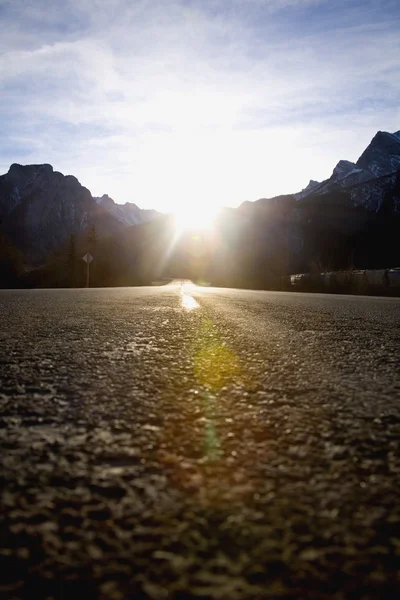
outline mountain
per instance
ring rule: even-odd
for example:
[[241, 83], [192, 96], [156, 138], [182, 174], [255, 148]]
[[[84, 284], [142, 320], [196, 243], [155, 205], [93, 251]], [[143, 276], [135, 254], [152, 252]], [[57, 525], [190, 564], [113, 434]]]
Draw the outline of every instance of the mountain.
[[310, 180], [309, 184], [302, 190], [293, 196], [297, 198], [295, 199], [300, 199], [310, 194], [316, 187], [320, 185], [320, 182], [314, 180]]
[[400, 131], [392, 134], [385, 132], [379, 131], [374, 137], [371, 142], [356, 163], [357, 167], [371, 172], [375, 177], [379, 177], [392, 173], [400, 168]]
[[363, 206], [369, 210], [379, 211], [385, 196], [395, 182], [395, 173], [400, 167], [400, 131], [393, 133], [379, 131], [359, 158], [356, 163], [345, 160], [340, 160], [334, 169], [330, 178], [322, 182], [310, 181], [309, 185], [300, 192], [293, 195], [297, 200], [301, 200], [311, 195], [322, 195], [343, 190], [348, 191], [354, 206]]
[[[383, 268], [400, 266], [400, 133], [378, 132], [356, 162], [340, 160], [328, 179], [321, 182], [311, 180], [307, 187], [299, 193], [244, 203], [237, 209], [222, 210], [211, 231], [177, 235], [173, 218], [142, 210], [134, 203], [117, 204], [108, 196], [95, 197], [72, 176], [66, 176], [53, 170], [51, 165], [11, 165], [7, 174], [0, 177], [0, 285], [25, 285], [29, 287], [85, 285], [84, 262], [80, 259], [88, 250], [88, 230], [94, 225], [98, 238], [95, 244], [92, 284], [100, 286], [149, 284], [168, 276], [207, 281], [224, 286], [266, 288], [279, 285], [280, 277], [286, 273], [363, 268]], [[23, 251], [25, 264], [36, 264], [37, 268], [24, 271], [19, 249]], [[75, 236], [67, 241], [72, 232]]]
[[12, 164], [7, 174], [0, 176], [0, 233], [7, 236], [15, 246], [23, 251], [28, 261], [35, 262], [42, 260], [49, 252], [58, 248], [72, 233], [78, 236], [84, 233], [89, 227], [94, 226], [99, 236], [114, 233], [129, 225], [146, 221], [158, 215], [155, 211], [143, 211], [134, 204], [127, 203], [120, 208], [110, 197], [104, 196], [100, 199], [93, 198], [89, 190], [83, 186], [74, 176], [63, 174], [54, 170], [50, 164], [26, 165]]
[[[285, 273], [363, 268], [391, 267], [400, 264], [400, 171], [392, 170], [396, 163], [397, 150], [391, 139], [400, 140], [400, 134], [376, 135], [369, 147], [367, 159], [354, 162], [341, 160], [335, 167], [330, 178], [323, 182], [311, 181], [301, 195], [284, 195], [244, 203], [237, 209], [222, 210], [210, 231], [188, 232], [177, 237], [173, 221], [167, 217], [129, 227], [99, 244], [97, 255], [97, 285], [128, 285], [147, 284], [169, 276], [209, 281], [213, 284], [231, 287], [271, 288], [280, 286], [280, 277]], [[104, 197], [101, 201], [111, 211], [122, 211], [123, 207]]]
[[305, 189], [294, 195], [299, 200], [308, 196], [311, 194], [322, 194], [352, 186], [364, 181], [368, 181], [374, 178], [371, 172], [369, 172], [357, 167], [355, 163], [341, 159], [334, 169], [330, 178], [322, 182], [311, 181]]
[[[306, 188], [296, 194], [243, 203], [238, 209], [264, 231], [264, 239], [261, 243], [255, 259], [260, 269], [264, 268], [260, 257], [265, 253], [269, 243], [268, 239], [275, 231], [279, 232], [278, 237], [285, 239], [286, 247], [278, 239], [273, 242], [276, 247], [280, 242], [282, 250], [288, 257], [286, 263], [288, 272], [306, 272], [315, 268], [333, 270], [352, 267], [368, 268], [394, 267], [400, 265], [400, 247], [398, 241], [400, 237], [400, 132], [392, 133], [378, 132], [356, 163], [345, 160], [340, 160], [333, 170], [331, 177], [321, 182], [311, 180]], [[283, 217], [277, 207], [282, 203], [287, 215]], [[255, 234], [256, 228], [254, 227], [248, 243]]]
[[156, 210], [150, 210], [140, 209], [136, 204], [128, 202], [124, 204], [118, 204], [111, 198], [105, 194], [101, 197], [94, 197], [95, 202], [100, 206], [104, 208], [114, 217], [120, 222], [126, 226], [135, 225], [151, 220], [160, 215]]

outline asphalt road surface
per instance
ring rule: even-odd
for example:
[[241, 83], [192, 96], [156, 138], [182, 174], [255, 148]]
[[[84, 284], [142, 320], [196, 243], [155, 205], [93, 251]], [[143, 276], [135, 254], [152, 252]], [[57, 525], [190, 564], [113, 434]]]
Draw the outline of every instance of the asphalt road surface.
[[400, 598], [400, 303], [399, 299], [241, 291], [172, 285], [158, 288], [6, 291], [0, 293], [1, 408], [0, 433], [2, 460], [1, 593], [4, 598], [61, 599], [181, 599], [190, 597], [229, 600], [276, 598], [292, 599], [380, 599]]

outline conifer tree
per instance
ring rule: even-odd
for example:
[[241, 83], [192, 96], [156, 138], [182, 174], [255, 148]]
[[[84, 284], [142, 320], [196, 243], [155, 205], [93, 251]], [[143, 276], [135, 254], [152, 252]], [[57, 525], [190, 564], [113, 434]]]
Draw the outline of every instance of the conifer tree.
[[69, 243], [67, 261], [67, 279], [69, 287], [76, 287], [76, 269], [77, 261], [76, 248], [75, 237], [73, 233], [70, 234]]

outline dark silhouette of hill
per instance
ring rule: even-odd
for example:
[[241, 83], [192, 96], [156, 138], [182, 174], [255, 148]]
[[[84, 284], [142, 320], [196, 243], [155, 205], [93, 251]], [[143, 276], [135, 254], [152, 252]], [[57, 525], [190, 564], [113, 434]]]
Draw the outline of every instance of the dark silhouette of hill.
[[143, 211], [133, 204], [118, 205], [106, 195], [96, 199], [74, 177], [55, 172], [50, 165], [12, 165], [8, 173], [0, 178], [0, 248], [1, 286], [79, 286], [85, 284], [85, 266], [81, 258], [88, 250], [95, 258], [91, 266], [91, 284], [96, 286], [147, 285], [168, 277], [182, 277], [223, 286], [269, 288], [280, 287], [283, 276], [288, 273], [359, 268], [397, 267], [400, 262], [400, 170], [394, 170], [400, 165], [400, 134], [378, 133], [357, 162], [339, 161], [330, 178], [322, 182], [312, 181], [301, 193], [243, 203], [238, 209], [222, 209], [211, 230], [178, 232], [173, 218], [151, 211]]
[[56, 172], [50, 164], [24, 166], [13, 163], [7, 174], [0, 176], [0, 232], [8, 237], [11, 243], [23, 251], [27, 261], [33, 264], [42, 262], [53, 251], [58, 249], [72, 234], [78, 237], [86, 233], [90, 227], [95, 227], [100, 236], [118, 232], [130, 224], [139, 223], [157, 216], [156, 211], [143, 211], [134, 204], [117, 205], [110, 197], [93, 198], [89, 190], [83, 186], [75, 177]]

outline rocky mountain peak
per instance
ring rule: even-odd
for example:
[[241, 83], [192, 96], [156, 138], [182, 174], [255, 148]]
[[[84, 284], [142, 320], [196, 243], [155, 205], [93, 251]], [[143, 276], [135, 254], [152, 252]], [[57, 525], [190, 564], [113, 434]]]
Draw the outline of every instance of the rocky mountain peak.
[[334, 169], [332, 174], [332, 178], [339, 180], [343, 179], [350, 174], [356, 171], [360, 171], [362, 169], [357, 168], [356, 164], [346, 160], [340, 160]]
[[[344, 191], [349, 193], [354, 206], [363, 206], [371, 210], [378, 210], [382, 203], [388, 187], [392, 186], [392, 180], [400, 166], [400, 131], [393, 133], [378, 131], [356, 163], [346, 160], [340, 160], [333, 170], [331, 177], [320, 183], [311, 180], [308, 186], [293, 196], [298, 200], [311, 196], [328, 194], [332, 192]], [[380, 181], [381, 177], [386, 181]]]
[[312, 192], [316, 187], [320, 185], [320, 182], [319, 182], [315, 180], [310, 180], [307, 186], [301, 190], [301, 192], [294, 194], [294, 197], [299, 200], [300, 199], [312, 193]]
[[100, 197], [94, 197], [94, 201], [95, 200], [97, 204], [102, 205], [102, 206], [111, 208], [115, 205], [115, 201], [107, 194], [104, 194]]
[[378, 131], [358, 160], [356, 164], [359, 168], [370, 171], [376, 177], [387, 175], [394, 172], [400, 168], [400, 132], [390, 133], [382, 131]]
[[316, 186], [319, 185], [319, 182], [311, 179], [306, 187], [303, 191], [307, 191], [312, 189]]
[[121, 223], [126, 226], [135, 225], [155, 218], [158, 214], [156, 211], [140, 209], [136, 204], [130, 202], [126, 202], [123, 204], [118, 204], [105, 193], [103, 196], [94, 198], [95, 202]]
[[89, 190], [83, 186], [75, 176], [63, 174], [54, 170], [50, 164], [21, 165], [14, 162], [10, 167], [7, 173], [0, 176], [0, 232], [8, 237], [33, 260], [40, 260], [47, 252], [59, 247], [71, 233], [82, 236], [87, 228], [94, 225], [99, 235], [112, 233], [124, 227], [149, 220], [158, 214], [151, 211], [143, 211], [135, 205], [128, 203], [124, 206], [116, 204], [106, 193], [100, 198], [93, 198]]
[[34, 173], [33, 172], [39, 173], [41, 171], [53, 172], [53, 166], [47, 163], [41, 164], [22, 165], [17, 163], [12, 163], [9, 169], [8, 174], [12, 175], [19, 174], [26, 172]]
[[13, 163], [10, 167], [8, 173], [4, 176], [9, 184], [20, 188], [35, 180], [40, 173], [48, 175], [53, 173], [53, 167], [49, 164], [43, 164], [21, 165], [17, 163]]

